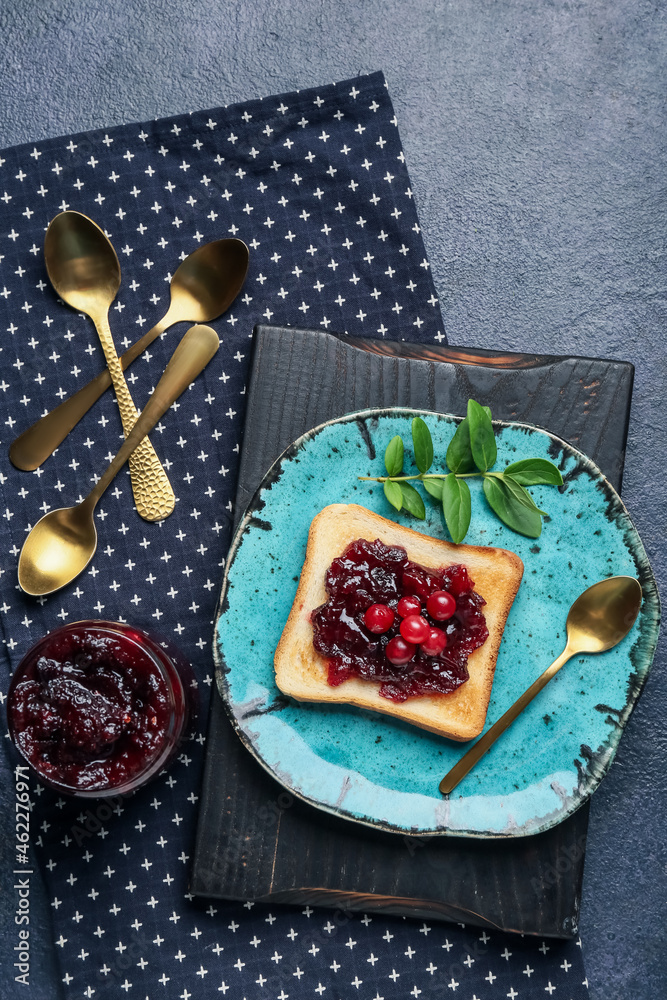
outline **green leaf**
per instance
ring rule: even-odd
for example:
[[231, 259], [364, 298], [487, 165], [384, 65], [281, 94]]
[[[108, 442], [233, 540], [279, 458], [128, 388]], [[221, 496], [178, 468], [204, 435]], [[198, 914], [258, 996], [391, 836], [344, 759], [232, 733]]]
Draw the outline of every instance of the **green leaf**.
[[397, 435], [391, 439], [386, 449], [384, 458], [387, 474], [391, 477], [399, 476], [403, 469], [404, 445], [401, 437]]
[[469, 487], [464, 479], [458, 479], [452, 472], [443, 481], [443, 511], [446, 524], [453, 542], [457, 544], [463, 541], [470, 525], [471, 515], [471, 499]]
[[429, 470], [433, 462], [433, 444], [431, 434], [428, 427], [422, 418], [416, 416], [412, 422], [412, 435], [414, 450], [415, 462], [420, 472], [425, 474]]
[[424, 487], [428, 493], [438, 501], [442, 501], [443, 487], [444, 479], [424, 479], [423, 482]]
[[538, 508], [533, 499], [526, 489], [521, 485], [515, 481], [513, 477], [502, 473], [502, 481], [516, 500], [521, 503], [529, 509], [535, 511], [541, 515], [545, 515], [548, 513]]
[[542, 522], [540, 514], [516, 500], [503, 481], [495, 477], [484, 477], [483, 482], [483, 489], [488, 503], [503, 523], [516, 532], [531, 538], [536, 538], [540, 536], [542, 528]]
[[425, 508], [423, 500], [418, 491], [408, 483], [401, 481], [398, 485], [402, 494], [403, 508], [416, 517], [422, 520], [425, 519]]
[[459, 424], [453, 437], [449, 444], [446, 455], [446, 463], [451, 472], [462, 474], [474, 472], [476, 468], [472, 455], [470, 444], [469, 422], [464, 418]]
[[384, 492], [387, 499], [392, 506], [394, 506], [397, 511], [400, 511], [403, 505], [403, 495], [400, 487], [398, 483], [388, 480], [384, 481]]
[[514, 480], [524, 486], [539, 485], [551, 485], [560, 486], [563, 482], [561, 473], [555, 465], [547, 460], [536, 458], [518, 461], [507, 466], [503, 473], [511, 475]]
[[494, 465], [497, 455], [495, 437], [488, 409], [483, 407], [474, 400], [468, 399], [467, 418], [469, 423], [470, 445], [473, 459], [478, 469], [483, 472], [488, 470]]

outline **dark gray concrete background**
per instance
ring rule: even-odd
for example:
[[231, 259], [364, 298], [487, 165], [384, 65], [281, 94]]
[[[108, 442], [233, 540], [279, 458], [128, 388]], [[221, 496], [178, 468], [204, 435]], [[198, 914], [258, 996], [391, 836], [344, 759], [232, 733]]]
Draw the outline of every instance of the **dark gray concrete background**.
[[[667, 309], [665, 235], [667, 231], [665, 73], [667, 5], [640, 0], [550, 0], [228, 0], [3, 0], [0, 10], [0, 147], [89, 128], [177, 113], [316, 85], [383, 68], [392, 94], [450, 343], [492, 348], [611, 357], [633, 361], [637, 370], [623, 497], [642, 536], [662, 588], [665, 582], [666, 462]], [[631, 720], [610, 773], [593, 799], [581, 925], [589, 980], [595, 1000], [654, 1000], [667, 995], [667, 847], [663, 830], [667, 814], [665, 645], [663, 641], [644, 695]]]

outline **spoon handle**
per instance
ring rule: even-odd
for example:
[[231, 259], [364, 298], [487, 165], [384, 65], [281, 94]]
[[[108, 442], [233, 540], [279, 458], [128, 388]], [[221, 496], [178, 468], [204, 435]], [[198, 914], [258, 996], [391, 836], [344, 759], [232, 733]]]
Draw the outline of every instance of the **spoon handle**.
[[449, 794], [479, 761], [481, 758], [525, 708], [546, 685], [558, 671], [576, 653], [567, 645], [563, 652], [533, 683], [478, 741], [471, 748], [444, 777], [440, 782], [439, 789], [442, 794]]
[[[16, 467], [25, 471], [32, 471], [39, 467], [53, 452], [111, 384], [110, 371], [106, 368], [87, 384], [52, 410], [40, 418], [16, 438], [9, 449], [9, 458]], [[171, 318], [168, 312], [159, 322], [121, 355], [119, 360], [123, 371], [159, 336], [176, 320]]]
[[213, 357], [219, 346], [218, 335], [209, 327], [197, 324], [188, 330], [176, 348], [161, 378], [121, 448], [85, 501], [92, 510], [121, 467], [135, 451], [167, 410], [198, 375]]
[[[167, 475], [150, 441], [146, 438], [135, 449], [129, 461], [132, 487], [136, 508], [141, 517], [149, 521], [162, 520], [171, 514], [175, 505], [175, 496]], [[105, 356], [119, 409], [124, 432], [127, 438], [139, 415], [135, 406], [116, 351], [109, 325], [107, 313], [93, 316]]]

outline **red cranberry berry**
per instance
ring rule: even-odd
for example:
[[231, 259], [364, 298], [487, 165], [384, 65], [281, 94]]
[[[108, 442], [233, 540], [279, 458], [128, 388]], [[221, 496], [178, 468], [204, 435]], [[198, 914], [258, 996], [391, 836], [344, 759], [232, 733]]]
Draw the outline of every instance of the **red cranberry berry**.
[[370, 606], [366, 611], [364, 617], [364, 624], [370, 631], [376, 634], [381, 634], [387, 632], [393, 624], [395, 616], [393, 611], [385, 604], [378, 603]]
[[446, 591], [440, 590], [433, 593], [429, 596], [426, 603], [428, 613], [435, 621], [444, 621], [450, 619], [456, 610], [456, 600], [451, 594]]
[[401, 618], [405, 618], [410, 615], [419, 615], [421, 612], [421, 602], [416, 596], [404, 596], [399, 601], [397, 607], [397, 613]]
[[400, 625], [400, 632], [402, 637], [408, 642], [418, 644], [427, 639], [429, 633], [430, 627], [427, 621], [419, 615], [413, 614], [403, 619]]
[[435, 628], [430, 628], [428, 636], [425, 640], [421, 642], [420, 647], [423, 653], [428, 656], [437, 656], [443, 651], [447, 644], [447, 636], [441, 629]]
[[413, 657], [416, 651], [416, 647], [414, 644], [407, 642], [400, 636], [396, 636], [388, 642], [385, 650], [385, 654], [389, 662], [397, 666], [407, 664]]

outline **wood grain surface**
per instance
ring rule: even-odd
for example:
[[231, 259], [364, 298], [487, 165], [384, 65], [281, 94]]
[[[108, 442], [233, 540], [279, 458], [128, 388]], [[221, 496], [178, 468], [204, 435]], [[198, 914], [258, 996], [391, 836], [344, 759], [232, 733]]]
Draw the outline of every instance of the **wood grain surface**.
[[[207, 754], [191, 889], [197, 895], [231, 899], [314, 905], [451, 920], [544, 936], [569, 937], [576, 934], [588, 819], [588, 804], [555, 828], [533, 837], [485, 840], [439, 837], [414, 838], [382, 833], [331, 816], [295, 799], [249, 756], [233, 731], [219, 696], [214, 691], [210, 715]], [[563, 437], [592, 458], [620, 492], [634, 368], [625, 362], [491, 352], [459, 347], [441, 347], [348, 338], [316, 331], [260, 326], [255, 330], [253, 363], [235, 512], [236, 525], [269, 466], [296, 437], [325, 420], [366, 407], [399, 405], [464, 415], [469, 396], [491, 407], [495, 418], [530, 422]]]

